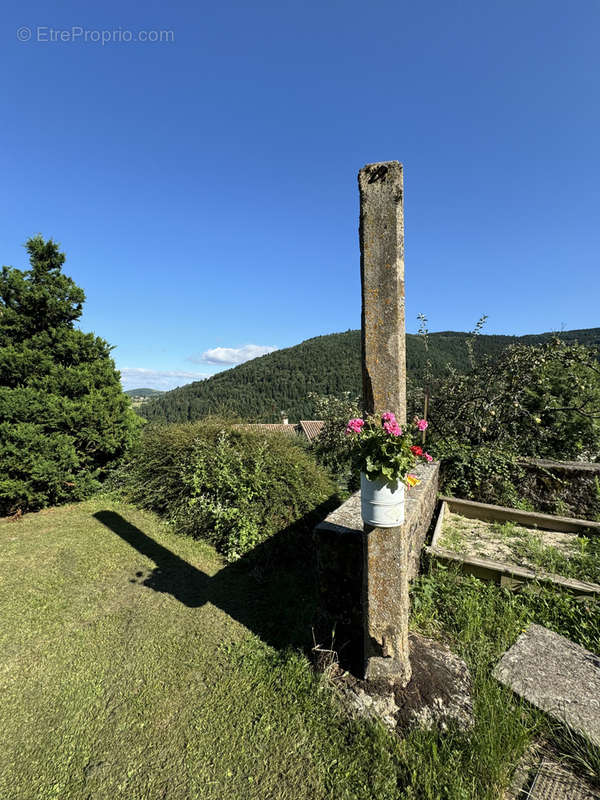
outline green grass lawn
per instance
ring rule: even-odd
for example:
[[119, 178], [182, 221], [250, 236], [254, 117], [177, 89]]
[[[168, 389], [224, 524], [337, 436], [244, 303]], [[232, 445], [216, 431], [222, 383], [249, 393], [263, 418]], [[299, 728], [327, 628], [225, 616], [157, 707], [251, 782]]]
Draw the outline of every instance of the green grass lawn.
[[31, 514], [16, 522], [0, 521], [0, 800], [97, 800], [119, 798], [130, 800], [290, 799], [373, 800], [498, 800], [522, 751], [545, 724], [490, 677], [492, 666], [530, 620], [542, 623], [599, 653], [600, 623], [596, 607], [547, 590], [520, 595], [439, 569], [420, 578], [413, 591], [413, 627], [446, 640], [467, 660], [473, 674], [476, 723], [471, 732], [414, 732], [401, 742], [375, 724], [351, 721], [342, 713], [329, 684], [312, 671], [303, 651], [310, 642], [314, 603], [310, 572], [300, 558], [291, 566], [271, 544], [262, 547], [261, 558], [226, 566], [207, 545], [175, 534], [155, 516], [101, 496], [85, 503]]
[[139, 799], [372, 797], [372, 791], [389, 798], [394, 792], [393, 745], [373, 726], [347, 724], [301, 654], [263, 643], [286, 617], [264, 590], [269, 581], [223, 565], [208, 546], [174, 534], [154, 516], [99, 497], [85, 503], [29, 515], [18, 522], [0, 521], [0, 728], [3, 742], [0, 751], [0, 796], [2, 800], [116, 798]]

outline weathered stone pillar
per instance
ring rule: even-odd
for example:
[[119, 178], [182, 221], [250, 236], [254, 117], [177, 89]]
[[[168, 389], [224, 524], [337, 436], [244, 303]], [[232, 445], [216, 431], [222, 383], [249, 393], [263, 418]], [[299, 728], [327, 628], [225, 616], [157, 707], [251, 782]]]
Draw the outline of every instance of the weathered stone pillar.
[[393, 411], [401, 424], [406, 422], [406, 383], [404, 257], [403, 182], [403, 167], [398, 161], [369, 164], [359, 171], [362, 304], [361, 335], [362, 342], [363, 394], [364, 406], [369, 412], [378, 413], [388, 410]]
[[[402, 424], [406, 423], [406, 381], [404, 281], [403, 169], [399, 162], [392, 161], [367, 165], [359, 171], [362, 304], [362, 343], [363, 399], [366, 412], [379, 414], [391, 410]], [[363, 606], [365, 677], [369, 679], [387, 678], [405, 686], [411, 678], [408, 643], [409, 595], [408, 566], [409, 538], [404, 526], [388, 529], [365, 526], [363, 540]]]

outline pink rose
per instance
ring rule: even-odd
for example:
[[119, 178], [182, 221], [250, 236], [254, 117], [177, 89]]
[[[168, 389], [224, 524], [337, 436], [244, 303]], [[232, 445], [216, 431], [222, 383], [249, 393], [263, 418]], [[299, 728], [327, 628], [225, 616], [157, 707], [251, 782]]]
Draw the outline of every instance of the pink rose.
[[383, 423], [389, 422], [390, 423], [396, 423], [396, 419], [394, 414], [391, 412], [384, 412], [381, 418]]
[[422, 455], [426, 458], [427, 462], [431, 462], [433, 461], [433, 457], [429, 454], [426, 452]]
[[427, 420], [423, 419], [419, 419], [416, 424], [419, 431], [424, 431], [428, 428], [428, 424]]

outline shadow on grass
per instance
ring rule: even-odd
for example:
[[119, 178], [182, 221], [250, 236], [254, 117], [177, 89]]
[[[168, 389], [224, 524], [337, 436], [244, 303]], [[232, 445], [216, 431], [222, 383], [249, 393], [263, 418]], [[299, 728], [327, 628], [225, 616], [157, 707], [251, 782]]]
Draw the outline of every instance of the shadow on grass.
[[312, 645], [312, 627], [316, 606], [316, 589], [314, 551], [312, 533], [314, 525], [328, 514], [337, 503], [332, 497], [293, 526], [278, 533], [233, 564], [226, 566], [213, 576], [209, 576], [160, 544], [114, 511], [100, 511], [93, 516], [156, 565], [149, 575], [139, 572], [131, 580], [159, 592], [170, 594], [187, 607], [199, 608], [209, 601], [243, 624], [267, 643], [278, 648], [292, 646], [306, 649]]

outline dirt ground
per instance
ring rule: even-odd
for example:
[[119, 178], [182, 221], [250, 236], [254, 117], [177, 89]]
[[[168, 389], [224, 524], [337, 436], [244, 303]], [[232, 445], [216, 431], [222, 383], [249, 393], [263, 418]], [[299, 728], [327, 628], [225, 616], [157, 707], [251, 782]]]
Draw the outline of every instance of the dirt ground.
[[555, 548], [567, 558], [578, 553], [578, 537], [573, 534], [532, 528], [517, 524], [493, 522], [467, 518], [455, 513], [446, 511], [441, 536], [438, 542], [439, 546], [464, 555], [470, 555], [533, 569], [539, 569], [539, 565], [518, 551], [524, 549], [520, 546], [527, 539], [537, 550], [549, 547]]

